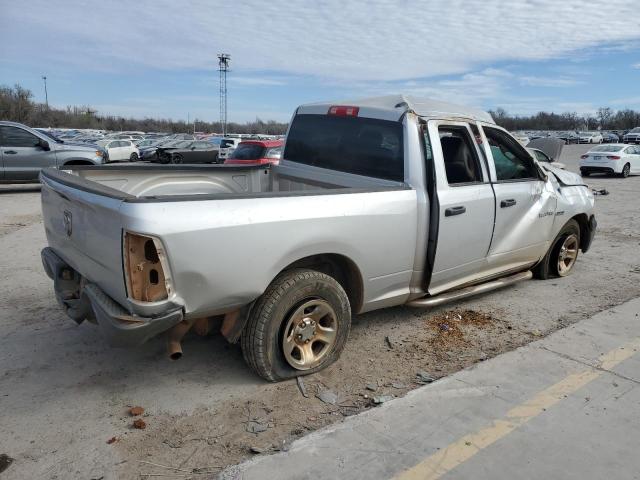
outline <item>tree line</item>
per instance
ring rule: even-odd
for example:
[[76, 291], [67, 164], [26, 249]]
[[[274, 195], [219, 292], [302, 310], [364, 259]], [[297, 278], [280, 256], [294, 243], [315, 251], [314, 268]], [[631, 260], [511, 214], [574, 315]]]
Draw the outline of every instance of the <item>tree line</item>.
[[[185, 133], [196, 131], [215, 133], [223, 130], [220, 122], [205, 122], [196, 119], [193, 123], [164, 119], [145, 118], [139, 119], [100, 114], [89, 106], [68, 106], [64, 109], [50, 108], [44, 104], [35, 102], [31, 91], [17, 84], [13, 86], [0, 86], [0, 120], [8, 120], [39, 127], [90, 129], [117, 131], [131, 131]], [[629, 109], [615, 111], [607, 106], [598, 109], [594, 115], [580, 115], [574, 112], [557, 113], [549, 112], [541, 112], [527, 116], [511, 115], [501, 108], [489, 111], [497, 124], [511, 131], [520, 130], [595, 130], [599, 128], [605, 130], [626, 130], [640, 126], [640, 112]], [[228, 123], [227, 132], [234, 133], [284, 134], [288, 124], [274, 121], [263, 121], [257, 118], [254, 122], [241, 123]]]
[[[44, 104], [35, 102], [31, 91], [17, 84], [13, 86], [0, 86], [0, 120], [14, 121], [35, 127], [90, 129], [117, 131], [133, 131], [179, 133], [191, 133], [195, 130], [209, 133], [222, 132], [221, 122], [204, 122], [197, 119], [190, 123], [168, 119], [145, 118], [141, 119], [127, 118], [121, 116], [103, 115], [88, 106], [68, 106], [64, 109], [56, 108], [51, 108]], [[264, 121], [257, 118], [254, 122], [236, 123], [232, 122], [227, 124], [227, 133], [252, 133], [276, 135], [286, 133], [287, 124], [274, 121]]]
[[498, 125], [510, 131], [523, 130], [543, 130], [562, 131], [591, 130], [628, 130], [640, 126], [640, 112], [631, 109], [627, 109], [615, 111], [608, 107], [601, 107], [592, 115], [583, 115], [573, 112], [558, 113], [548, 112], [541, 112], [528, 116], [511, 115], [501, 108], [489, 111]]

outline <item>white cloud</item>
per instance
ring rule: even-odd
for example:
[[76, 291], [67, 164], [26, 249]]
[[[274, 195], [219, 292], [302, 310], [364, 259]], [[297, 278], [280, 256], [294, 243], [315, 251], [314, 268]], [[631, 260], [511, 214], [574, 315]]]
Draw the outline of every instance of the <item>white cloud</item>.
[[590, 1], [576, 0], [514, 0], [507, 4], [498, 0], [475, 0], [443, 2], [414, 2], [406, 0], [295, 2], [287, 0], [249, 0], [233, 2], [198, 0], [179, 2], [172, 0], [155, 0], [92, 2], [90, 9], [84, 1], [31, 0], [27, 10], [21, 2], [0, 0], [3, 13], [0, 23], [0, 41], [11, 48], [3, 49], [0, 60], [39, 59], [44, 66], [66, 61], [93, 71], [110, 70], [129, 72], [139, 69], [216, 69], [216, 52], [224, 51], [232, 54], [232, 67], [238, 72], [269, 71], [334, 79], [388, 81], [462, 73], [492, 62], [515, 60], [537, 60], [553, 58], [601, 45], [622, 45], [640, 40], [640, 29], [628, 29], [628, 19], [637, 17], [637, 5], [627, 0]]
[[635, 64], [634, 65], [633, 63], [632, 68], [636, 69], [640, 69], [640, 62]]
[[519, 78], [519, 82], [521, 85], [537, 87], [570, 87], [578, 85], [584, 83], [581, 81], [573, 78], [563, 77], [545, 77], [527, 76], [523, 76]]

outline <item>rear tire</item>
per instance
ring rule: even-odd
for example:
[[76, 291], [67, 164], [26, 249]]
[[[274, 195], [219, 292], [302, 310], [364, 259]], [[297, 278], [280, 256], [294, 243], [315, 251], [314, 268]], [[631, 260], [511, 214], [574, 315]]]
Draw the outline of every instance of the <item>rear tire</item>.
[[139, 159], [138, 154], [136, 152], [132, 152], [129, 158], [130, 162], [137, 162]]
[[585, 177], [589, 177], [590, 175], [590, 171], [586, 170], [581, 170], [581, 176]]
[[578, 222], [572, 219], [565, 224], [554, 240], [550, 248], [539, 264], [532, 269], [535, 278], [544, 280], [556, 277], [563, 277], [569, 275], [577, 260], [580, 242], [580, 228]]
[[280, 273], [254, 305], [241, 337], [241, 346], [246, 363], [261, 377], [272, 382], [314, 373], [327, 367], [338, 359], [347, 341], [351, 322], [351, 310], [349, 300], [342, 286], [333, 278], [318, 271], [303, 269], [296, 269]]

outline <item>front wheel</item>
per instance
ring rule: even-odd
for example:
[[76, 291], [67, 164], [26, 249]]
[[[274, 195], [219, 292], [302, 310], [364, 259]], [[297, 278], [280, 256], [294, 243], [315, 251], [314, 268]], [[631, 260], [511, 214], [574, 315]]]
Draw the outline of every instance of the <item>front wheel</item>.
[[554, 277], [564, 277], [570, 274], [577, 259], [580, 245], [580, 228], [578, 223], [573, 219], [566, 223], [558, 234], [547, 253], [540, 262], [533, 270], [534, 276], [539, 279], [546, 279]]
[[182, 156], [182, 155], [177, 154], [172, 156], [171, 163], [176, 164], [182, 164], [184, 163], [184, 159]]
[[626, 164], [625, 164], [620, 175], [622, 178], [626, 178], [629, 176], [630, 172], [630, 164], [628, 163]]
[[313, 373], [325, 368], [338, 359], [347, 341], [351, 322], [351, 310], [348, 298], [343, 288], [334, 278], [315, 270], [296, 269], [284, 272], [277, 277], [253, 306], [241, 338], [242, 351], [246, 362], [257, 374], [269, 381], [277, 381]]

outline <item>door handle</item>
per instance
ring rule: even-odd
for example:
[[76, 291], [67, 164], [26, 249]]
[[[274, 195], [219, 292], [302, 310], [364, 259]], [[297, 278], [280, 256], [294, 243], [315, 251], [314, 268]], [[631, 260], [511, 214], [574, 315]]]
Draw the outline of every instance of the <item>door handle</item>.
[[501, 201], [500, 206], [501, 208], [505, 208], [513, 206], [517, 203], [515, 199], [507, 199]]
[[462, 214], [466, 212], [466, 208], [463, 206], [458, 206], [454, 207], [446, 208], [445, 213], [445, 217], [453, 216]]
[[16, 154], [19, 152], [12, 150], [8, 150], [3, 152], [6, 154]]

